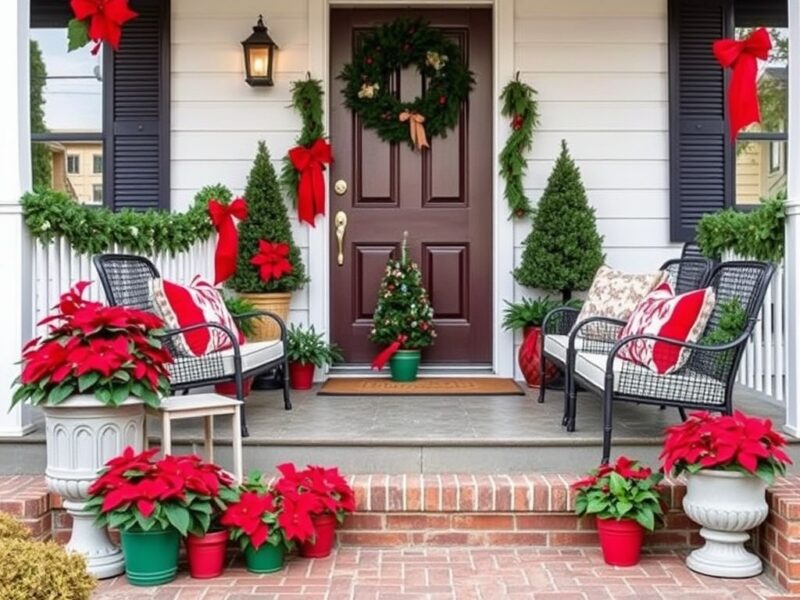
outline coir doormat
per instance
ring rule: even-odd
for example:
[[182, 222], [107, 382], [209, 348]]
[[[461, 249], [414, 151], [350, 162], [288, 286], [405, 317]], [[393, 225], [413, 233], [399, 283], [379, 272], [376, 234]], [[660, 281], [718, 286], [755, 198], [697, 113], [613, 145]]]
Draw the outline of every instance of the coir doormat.
[[482, 377], [432, 377], [420, 378], [413, 382], [396, 382], [388, 378], [360, 377], [351, 378], [335, 377], [327, 380], [320, 389], [319, 395], [340, 396], [420, 395], [424, 396], [435, 395], [473, 396], [484, 395], [524, 395], [523, 391], [514, 380], [506, 378]]

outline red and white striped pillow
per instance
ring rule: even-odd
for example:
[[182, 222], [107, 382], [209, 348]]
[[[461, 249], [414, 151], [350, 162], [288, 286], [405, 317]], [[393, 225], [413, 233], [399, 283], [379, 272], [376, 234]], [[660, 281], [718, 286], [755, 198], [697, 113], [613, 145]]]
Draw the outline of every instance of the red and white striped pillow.
[[[176, 329], [203, 323], [217, 323], [226, 327], [236, 334], [240, 344], [244, 343], [244, 338], [227, 308], [221, 293], [212, 284], [197, 275], [187, 287], [159, 278], [154, 279], [151, 284], [151, 294], [154, 306], [168, 329]], [[172, 338], [179, 353], [185, 356], [200, 356], [231, 348], [230, 338], [217, 328], [199, 328]]]
[[[642, 300], [637, 305], [625, 326], [618, 335], [619, 339], [636, 334], [650, 334], [680, 341], [695, 343], [700, 339], [715, 305], [715, 293], [711, 287], [695, 290], [676, 296], [672, 287], [667, 281], [659, 285]], [[690, 356], [690, 350], [666, 343], [640, 339], [624, 345], [620, 350], [617, 356], [621, 359], [643, 366], [658, 374], [664, 375], [674, 373], [685, 365]]]

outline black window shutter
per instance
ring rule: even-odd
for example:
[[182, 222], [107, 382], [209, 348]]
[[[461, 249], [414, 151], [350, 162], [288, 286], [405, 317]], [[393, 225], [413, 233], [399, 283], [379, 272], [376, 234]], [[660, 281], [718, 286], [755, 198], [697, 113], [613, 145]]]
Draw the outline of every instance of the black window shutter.
[[715, 40], [733, 35], [732, 0], [670, 0], [669, 9], [670, 191], [672, 241], [692, 241], [695, 236], [695, 225], [704, 214], [724, 208], [732, 198], [734, 147], [727, 128], [727, 112], [725, 103], [728, 75], [720, 67], [712, 53], [712, 45]]
[[140, 15], [124, 25], [119, 51], [106, 53], [105, 65], [104, 148], [105, 161], [104, 180], [106, 205], [115, 210], [169, 209], [169, 106], [170, 70], [169, 43], [170, 3], [166, 0], [132, 0], [129, 5]]

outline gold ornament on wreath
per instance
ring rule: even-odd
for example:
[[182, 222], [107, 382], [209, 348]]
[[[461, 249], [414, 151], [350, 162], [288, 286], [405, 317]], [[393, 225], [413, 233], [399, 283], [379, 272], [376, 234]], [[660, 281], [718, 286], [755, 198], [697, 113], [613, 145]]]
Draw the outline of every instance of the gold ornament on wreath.
[[[420, 19], [412, 20], [401, 18], [379, 27], [363, 38], [354, 53], [353, 61], [345, 66], [338, 77], [346, 83], [343, 92], [346, 106], [357, 114], [365, 127], [374, 130], [382, 140], [392, 143], [407, 142], [412, 148], [421, 149], [429, 147], [428, 139], [439, 136], [443, 137], [459, 123], [462, 103], [466, 101], [474, 83], [474, 75], [463, 62], [460, 48], [439, 30]], [[397, 72], [413, 65], [424, 79], [424, 94], [409, 102], [400, 101], [390, 82]]]

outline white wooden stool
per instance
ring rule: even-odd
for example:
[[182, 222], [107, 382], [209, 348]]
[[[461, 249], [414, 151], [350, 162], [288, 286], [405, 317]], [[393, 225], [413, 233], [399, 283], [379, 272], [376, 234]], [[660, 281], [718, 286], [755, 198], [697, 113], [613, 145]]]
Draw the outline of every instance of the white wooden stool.
[[[156, 408], [148, 407], [147, 413], [161, 417], [162, 429], [161, 451], [163, 455], [171, 454], [172, 438], [171, 421], [192, 418], [204, 418], [204, 442], [207, 462], [214, 463], [213, 434], [213, 424], [214, 416], [223, 415], [230, 415], [232, 419], [232, 448], [234, 472], [234, 476], [237, 482], [242, 482], [243, 476], [242, 443], [240, 414], [242, 405], [237, 399], [211, 393], [194, 395], [172, 396], [162, 399], [160, 406]], [[147, 432], [145, 426], [145, 446], [147, 446]]]

